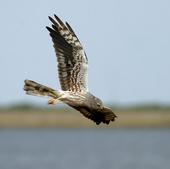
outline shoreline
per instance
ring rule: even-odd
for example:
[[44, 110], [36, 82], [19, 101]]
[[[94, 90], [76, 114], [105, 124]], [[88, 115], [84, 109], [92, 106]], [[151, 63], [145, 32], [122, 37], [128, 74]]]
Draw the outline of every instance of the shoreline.
[[86, 118], [80, 113], [71, 109], [71, 110], [65, 109], [67, 110], [43, 110], [45, 111], [39, 110], [12, 110], [0, 111], [0, 128], [170, 128], [170, 112], [168, 111], [159, 111], [161, 110], [156, 111], [152, 110], [130, 111], [115, 111], [115, 112], [118, 116], [119, 117], [115, 120], [117, 121], [112, 122], [108, 125], [103, 124], [97, 125], [93, 122], [90, 120]]

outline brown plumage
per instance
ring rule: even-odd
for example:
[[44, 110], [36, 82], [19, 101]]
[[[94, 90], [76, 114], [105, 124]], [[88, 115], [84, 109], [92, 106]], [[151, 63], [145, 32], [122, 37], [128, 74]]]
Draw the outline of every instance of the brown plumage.
[[47, 96], [51, 98], [48, 103], [53, 104], [57, 103], [57, 101], [61, 101], [65, 103], [79, 111], [86, 117], [92, 120], [97, 124], [104, 123], [109, 124], [109, 122], [115, 120], [116, 116], [110, 108], [104, 106], [101, 100], [94, 96], [88, 92], [87, 75], [88, 60], [84, 50], [78, 38], [71, 27], [68, 23], [64, 24], [55, 14], [54, 19], [50, 17], [49, 18], [52, 23], [52, 28], [46, 27], [49, 32], [52, 39], [56, 54], [58, 63], [58, 71], [60, 83], [62, 90], [55, 90], [30, 80], [25, 80], [24, 90], [25, 90], [27, 94], [32, 95]]

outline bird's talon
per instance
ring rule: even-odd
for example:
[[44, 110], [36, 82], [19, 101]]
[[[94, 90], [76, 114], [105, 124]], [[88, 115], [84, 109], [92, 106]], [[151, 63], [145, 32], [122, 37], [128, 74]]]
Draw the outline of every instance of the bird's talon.
[[57, 103], [57, 100], [55, 99], [50, 99], [48, 102], [49, 105], [53, 105]]

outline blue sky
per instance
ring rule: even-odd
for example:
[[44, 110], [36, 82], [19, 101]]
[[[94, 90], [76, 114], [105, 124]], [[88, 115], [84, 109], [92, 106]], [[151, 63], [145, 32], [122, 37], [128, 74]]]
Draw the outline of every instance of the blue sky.
[[46, 104], [46, 100], [30, 96], [26, 96], [22, 89], [24, 79], [31, 79], [54, 88], [60, 88], [58, 80], [56, 60], [54, 51], [51, 40], [45, 27], [50, 24], [47, 16], [56, 13], [63, 21], [68, 21], [75, 31], [82, 43], [89, 59], [89, 88], [92, 93], [102, 99], [107, 103], [124, 104], [149, 103], [157, 102], [166, 103], [170, 103], [170, 9], [170, 1], [166, 0], [144, 0], [140, 1], [132, 0], [107, 0], [103, 1], [93, 0], [79, 1], [81, 0], [65, 1], [53, 0], [43, 1], [39, 0], [33, 1], [34, 0], [25, 1], [21, 0], [11, 1], [8, 0], [0, 2], [0, 19], [1, 23], [0, 34], [0, 75], [1, 79], [0, 82], [0, 105], [25, 101]]

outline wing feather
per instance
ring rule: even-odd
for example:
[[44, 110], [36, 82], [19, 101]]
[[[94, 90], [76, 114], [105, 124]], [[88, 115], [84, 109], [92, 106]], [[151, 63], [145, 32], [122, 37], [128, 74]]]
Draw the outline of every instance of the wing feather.
[[88, 91], [87, 78], [87, 67], [88, 63], [86, 55], [80, 42], [78, 38], [71, 27], [68, 23], [64, 24], [55, 14], [54, 18], [50, 17], [49, 18], [52, 23], [52, 28], [48, 27], [46, 27], [50, 33], [54, 46], [57, 57], [58, 65], [58, 71], [60, 83], [62, 90], [67, 90], [75, 92], [81, 92]]

